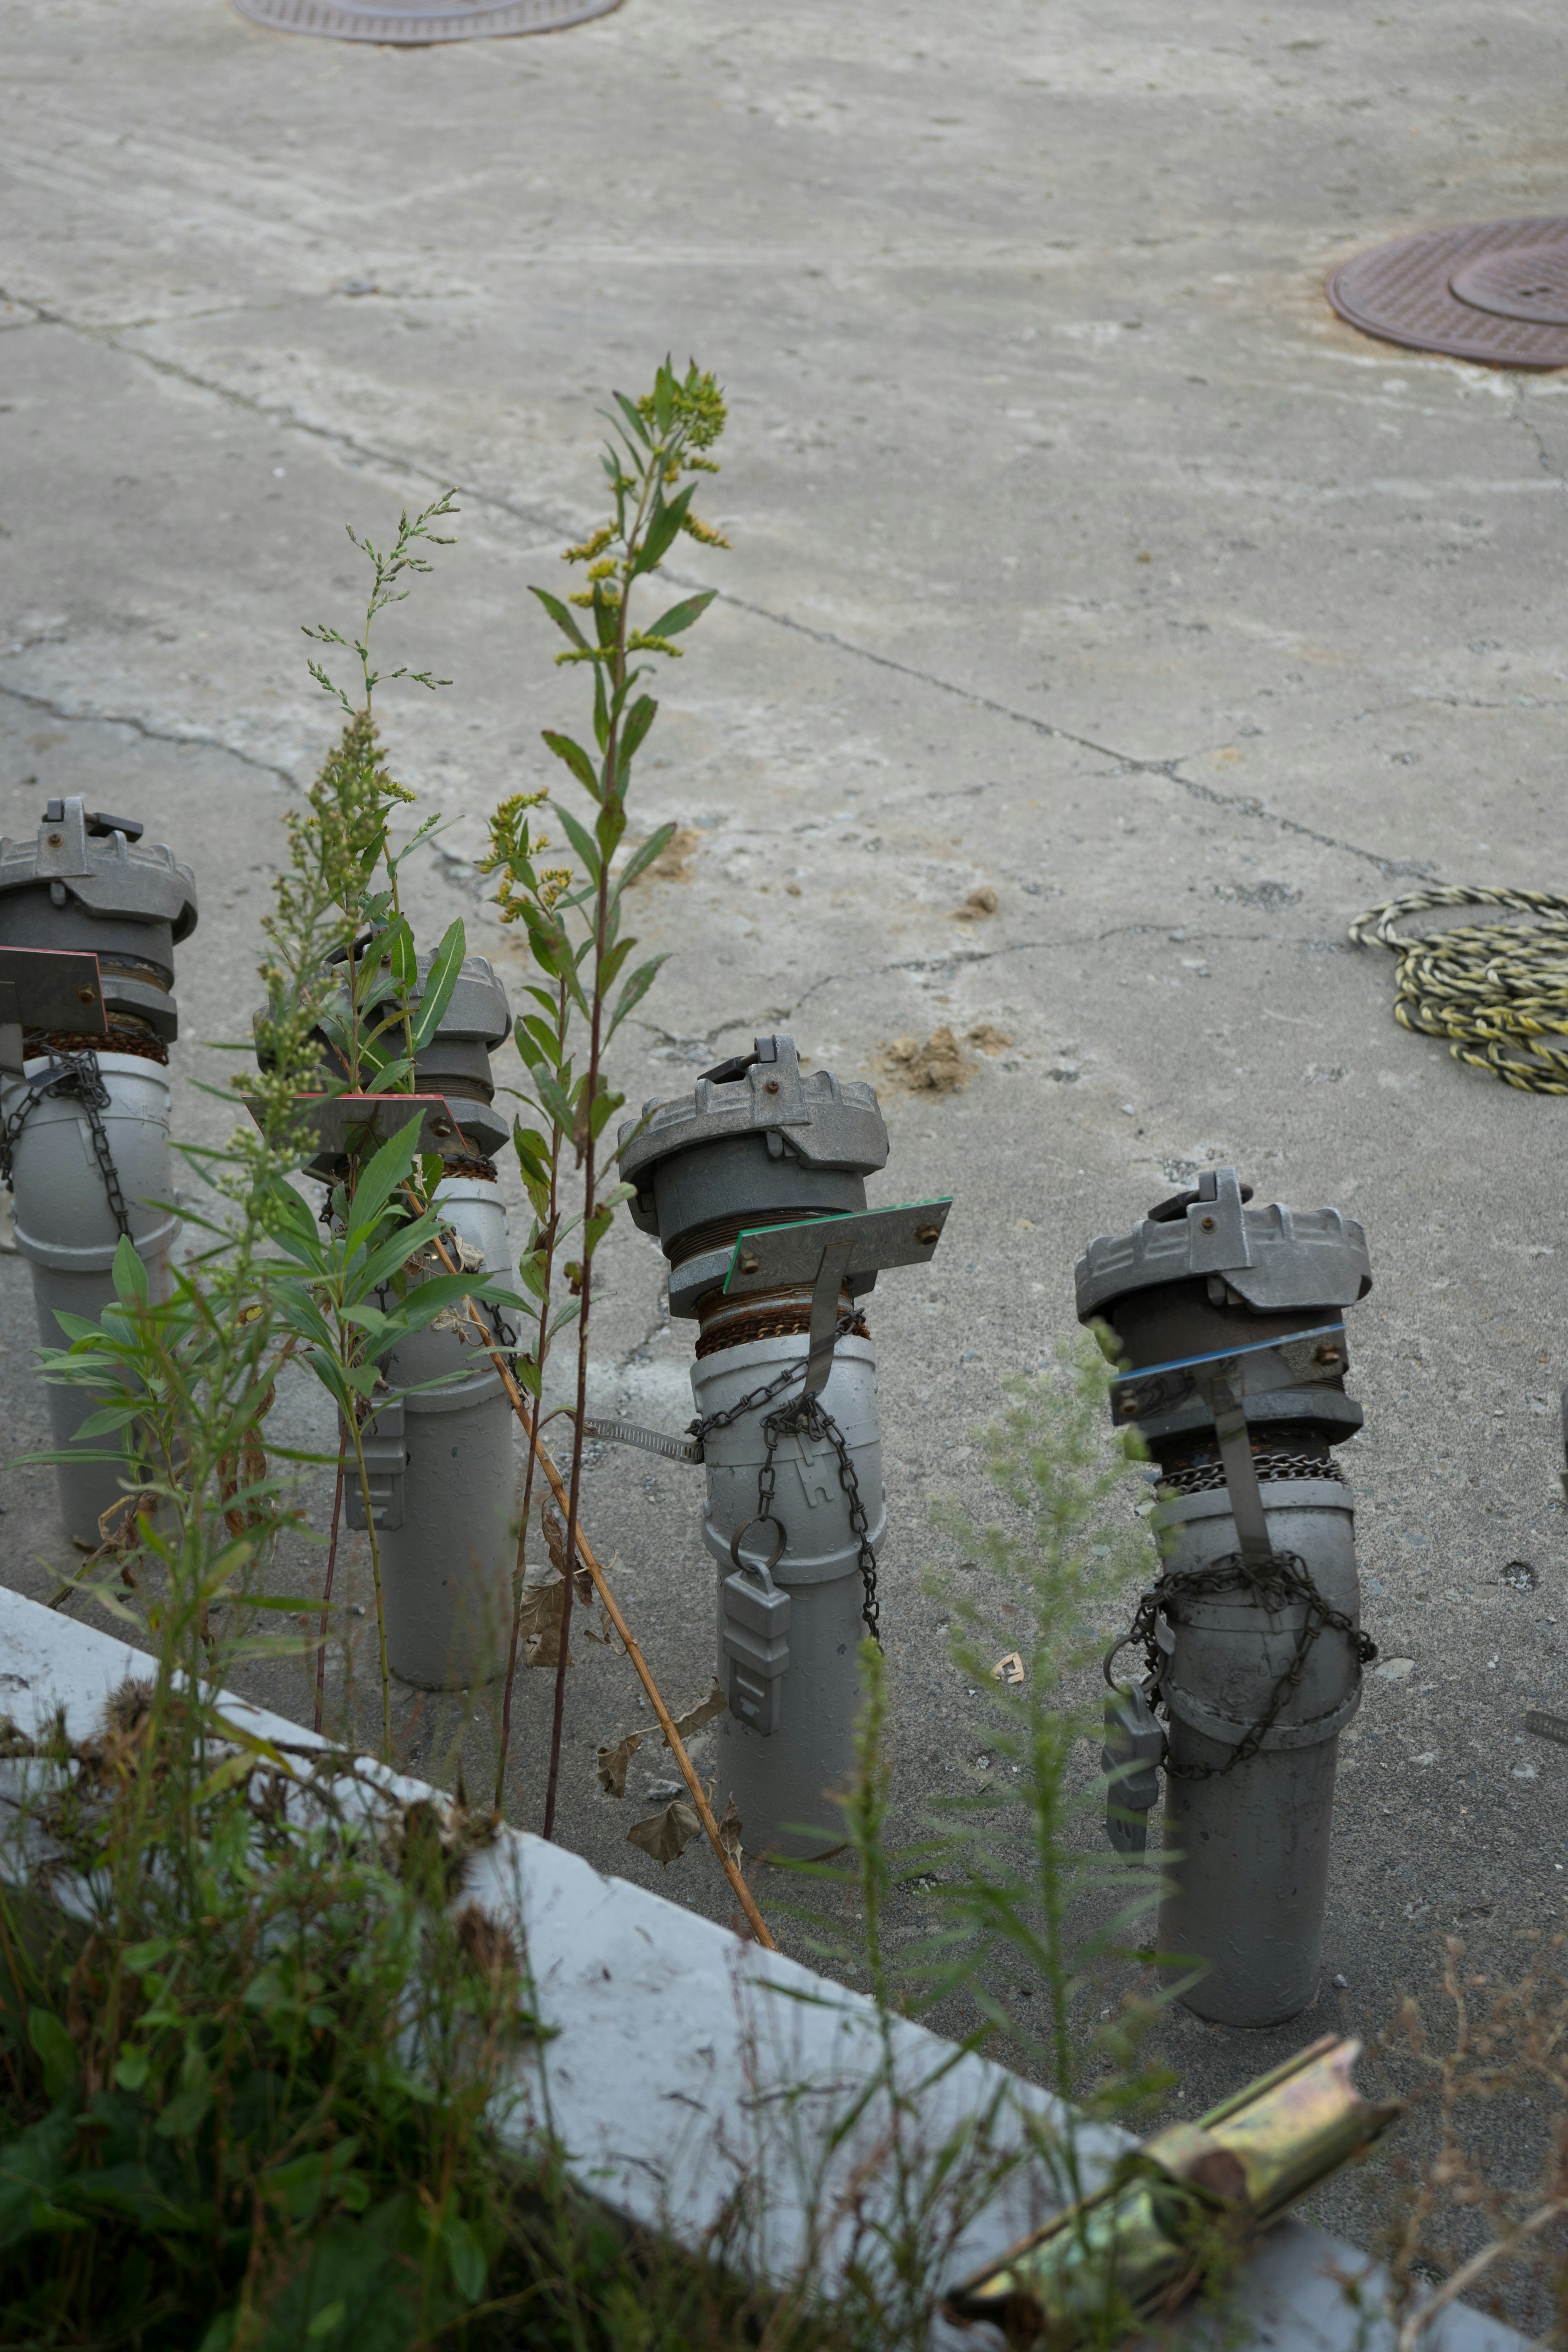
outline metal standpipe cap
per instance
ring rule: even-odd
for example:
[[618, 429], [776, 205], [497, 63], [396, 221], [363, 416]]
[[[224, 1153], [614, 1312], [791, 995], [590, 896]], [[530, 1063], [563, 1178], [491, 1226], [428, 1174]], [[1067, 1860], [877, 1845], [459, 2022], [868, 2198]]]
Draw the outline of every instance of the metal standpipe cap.
[[708, 1146], [754, 1138], [774, 1160], [788, 1160], [807, 1170], [831, 1171], [863, 1180], [887, 1164], [889, 1140], [873, 1087], [862, 1080], [842, 1081], [826, 1069], [801, 1074], [795, 1043], [786, 1034], [757, 1037], [752, 1053], [721, 1065], [698, 1079], [691, 1093], [670, 1101], [645, 1103], [642, 1118], [623, 1122], [618, 1131], [621, 1175], [637, 1188], [631, 1215], [641, 1231], [659, 1233], [653, 1192], [654, 1172], [661, 1162]]
[[1334, 1208], [1298, 1212], [1278, 1202], [1253, 1209], [1233, 1167], [1203, 1171], [1194, 1190], [1158, 1205], [1126, 1235], [1094, 1239], [1075, 1269], [1077, 1316], [1087, 1324], [1121, 1297], [1199, 1276], [1217, 1276], [1244, 1304], [1261, 1314], [1348, 1307], [1367, 1295], [1373, 1282], [1363, 1228]]
[[174, 948], [195, 929], [198, 913], [194, 873], [163, 845], [145, 843], [140, 821], [88, 809], [79, 795], [49, 801], [33, 840], [0, 838], [0, 947], [91, 950], [100, 961], [105, 1011], [131, 1015], [166, 1042], [177, 1034], [177, 1011], [173, 997]]
[[[433, 1036], [416, 1055], [414, 1092], [445, 1096], [456, 1122], [450, 1145], [441, 1145], [448, 1157], [491, 1160], [504, 1146], [512, 1128], [509, 1113], [496, 1108], [489, 1054], [510, 1035], [512, 1022], [504, 989], [487, 957], [476, 954], [464, 959], [450, 997]], [[437, 958], [431, 952], [416, 957], [416, 979], [407, 999], [411, 1010], [422, 1002]], [[343, 1066], [321, 1029], [315, 1032], [326, 1066], [342, 1082]], [[269, 1057], [259, 1042], [266, 1015], [253, 1015], [259, 1064], [268, 1067]], [[333, 1163], [322, 1159], [310, 1163], [310, 1171], [326, 1178]], [[337, 1003], [346, 1010], [346, 990], [339, 988]]]

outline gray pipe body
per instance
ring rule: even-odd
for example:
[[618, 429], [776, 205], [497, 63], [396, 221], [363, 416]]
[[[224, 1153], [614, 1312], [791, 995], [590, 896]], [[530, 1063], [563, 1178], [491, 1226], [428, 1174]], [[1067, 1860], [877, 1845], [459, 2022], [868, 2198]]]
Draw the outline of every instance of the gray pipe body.
[[[510, 1628], [518, 1509], [514, 1415], [501, 1379], [478, 1333], [427, 1328], [392, 1352], [381, 1369], [389, 1389], [416, 1391], [372, 1418], [361, 1433], [380, 1559], [389, 1665], [401, 1680], [429, 1689], [471, 1688], [493, 1679], [504, 1667]], [[511, 1274], [506, 1217], [489, 1155], [505, 1144], [510, 1121], [495, 1108], [489, 1053], [506, 1040], [511, 1025], [504, 991], [486, 958], [466, 958], [442, 1022], [416, 1061], [416, 1088], [444, 1095], [458, 1124], [443, 1149], [450, 1172], [438, 1182], [434, 1198], [466, 1251], [468, 1267], [507, 1281]], [[351, 1528], [365, 1527], [364, 1502], [351, 1446], [344, 1480], [344, 1517]], [[342, 1177], [345, 1164], [321, 1155], [307, 1171], [331, 1182]], [[411, 1004], [417, 1003], [435, 959], [421, 954]], [[432, 1256], [429, 1275], [445, 1271]]]
[[[442, 1380], [443, 1385], [404, 1397], [400, 1411], [382, 1418], [401, 1421], [397, 1492], [376, 1515], [389, 1664], [399, 1678], [424, 1688], [470, 1688], [493, 1679], [504, 1667], [510, 1629], [516, 1538], [515, 1418], [504, 1385], [477, 1334], [466, 1342], [456, 1331], [427, 1328], [392, 1352], [384, 1370], [394, 1389]], [[436, 1198], [455, 1234], [482, 1255], [484, 1272], [505, 1279], [509, 1271], [506, 1213], [494, 1183], [455, 1178], [438, 1185]], [[351, 1481], [351, 1524], [363, 1525], [363, 1501]]]
[[[197, 922], [194, 876], [164, 845], [142, 843], [140, 824], [91, 812], [74, 797], [49, 803], [34, 840], [0, 839], [0, 947], [89, 951], [98, 957], [106, 1034], [24, 1028], [23, 1071], [0, 1075], [0, 1115], [6, 1122], [25, 1111], [9, 1159], [17, 1250], [30, 1264], [40, 1342], [54, 1349], [68, 1344], [57, 1318], [61, 1311], [95, 1322], [115, 1297], [111, 1268], [121, 1234], [79, 1082], [39, 1095], [37, 1087], [70, 1056], [108, 1097], [97, 1112], [131, 1229], [154, 1298], [168, 1293], [167, 1259], [179, 1224], [171, 1202], [169, 1046], [178, 1031], [173, 951]], [[45, 1384], [55, 1447], [119, 1458], [62, 1462], [57, 1468], [62, 1518], [73, 1542], [90, 1550], [102, 1540], [100, 1519], [126, 1492], [122, 1455], [107, 1435], [78, 1443], [76, 1432], [101, 1400], [80, 1388]]]
[[[779, 1697], [779, 1728], [764, 1737], [732, 1708], [717, 1724], [720, 1796], [734, 1795], [749, 1850], [812, 1853], [840, 1842], [829, 1793], [847, 1788], [854, 1765], [853, 1738], [860, 1703], [859, 1646], [866, 1634], [858, 1541], [850, 1528], [837, 1450], [824, 1440], [786, 1433], [775, 1447], [775, 1508], [788, 1538], [770, 1574], [788, 1600], [787, 1664]], [[752, 1412], [705, 1439], [707, 1493], [702, 1540], [718, 1564], [717, 1626], [720, 1683], [730, 1688], [735, 1643], [726, 1643], [731, 1535], [753, 1517], [766, 1449], [762, 1413]], [[864, 1338], [840, 1339], [821, 1404], [842, 1432], [867, 1512], [872, 1548], [880, 1543], [886, 1523], [873, 1348]], [[805, 1357], [805, 1335], [791, 1335], [737, 1346], [697, 1360], [691, 1386], [700, 1417], [722, 1412]], [[768, 1531], [754, 1527], [741, 1549], [743, 1560], [768, 1555]]]
[[[1166, 1775], [1163, 1844], [1182, 1856], [1160, 1910], [1156, 1948], [1168, 1958], [1192, 1953], [1207, 1970], [1182, 1998], [1198, 2015], [1234, 2026], [1265, 2027], [1291, 2018], [1312, 2000], [1318, 1989], [1338, 1738], [1359, 1706], [1362, 1683], [1353, 1648], [1341, 1633], [1325, 1631], [1313, 1643], [1301, 1681], [1254, 1759], [1235, 1770], [1198, 1781], [1179, 1777], [1194, 1767], [1225, 1765], [1246, 1727], [1261, 1717], [1279, 1677], [1291, 1667], [1305, 1612], [1299, 1602], [1272, 1612], [1241, 1592], [1173, 1601], [1164, 1619], [1173, 1642], [1158, 1685], [1167, 1714], [1168, 1757], [1177, 1769]], [[1352, 1498], [1346, 1485], [1327, 1479], [1260, 1483], [1274, 1548], [1299, 1556], [1329, 1604], [1360, 1622]], [[1165, 1575], [1234, 1554], [1237, 1538], [1224, 1489], [1166, 1502], [1158, 1515], [1172, 1542]]]
[[[718, 1675], [731, 1702], [717, 1724], [720, 1808], [734, 1793], [747, 1851], [816, 1852], [837, 1840], [831, 1792], [843, 1789], [852, 1765], [865, 1591], [837, 1452], [829, 1443], [785, 1432], [775, 1448], [774, 1525], [756, 1526], [767, 1417], [801, 1397], [800, 1381], [703, 1436], [708, 1487], [703, 1541], [718, 1565]], [[803, 1076], [792, 1039], [758, 1037], [754, 1051], [699, 1079], [691, 1095], [645, 1108], [645, 1120], [621, 1129], [621, 1171], [637, 1188], [633, 1222], [658, 1238], [668, 1263], [671, 1315], [702, 1325], [691, 1381], [700, 1418], [728, 1411], [807, 1356], [812, 1293], [795, 1288], [726, 1299], [722, 1288], [740, 1233], [866, 1209], [865, 1177], [885, 1164], [889, 1142], [872, 1087], [818, 1070]], [[820, 1405], [842, 1433], [875, 1546], [886, 1525], [873, 1351], [864, 1328], [839, 1339]], [[876, 1280], [873, 1273], [844, 1284], [841, 1319]], [[760, 1570], [780, 1540], [770, 1580], [788, 1607], [773, 1605]]]
[[[1352, 1498], [1331, 1452], [1362, 1424], [1362, 1408], [1343, 1392], [1342, 1377], [1246, 1394], [1240, 1477], [1251, 1465], [1272, 1554], [1292, 1559], [1349, 1629], [1320, 1627], [1300, 1677], [1254, 1752], [1236, 1759], [1295, 1662], [1307, 1608], [1246, 1568], [1214, 1408], [1204, 1389], [1174, 1379], [1163, 1403], [1152, 1381], [1136, 1423], [1157, 1463], [1166, 1555], [1152, 1591], [1156, 1663], [1143, 1690], [1167, 1717], [1163, 1850], [1170, 1858], [1156, 1942], [1179, 1982], [1188, 1962], [1199, 1972], [1179, 1997], [1198, 2014], [1237, 2028], [1279, 2024], [1310, 2003], [1317, 1991], [1338, 1737], [1360, 1703], [1359, 1607]], [[1339, 1323], [1373, 1281], [1362, 1227], [1332, 1210], [1247, 1209], [1234, 1169], [1219, 1169], [1143, 1220], [1130, 1235], [1095, 1241], [1077, 1269], [1079, 1318], [1110, 1322], [1134, 1371], [1205, 1362]], [[1184, 1576], [1223, 1566], [1224, 1591], [1184, 1591]], [[1143, 1839], [1121, 1822], [1113, 1842], [1136, 1848]]]
[[[81, 1103], [73, 1096], [52, 1096], [35, 1104], [17, 1137], [13, 1160], [16, 1246], [30, 1264], [40, 1344], [53, 1349], [69, 1344], [57, 1317], [62, 1312], [96, 1322], [115, 1296], [111, 1269], [120, 1238]], [[169, 1085], [162, 1067], [142, 1058], [105, 1052], [96, 1059], [110, 1100], [100, 1114], [128, 1209], [132, 1239], [146, 1268], [153, 1297], [167, 1296], [167, 1255], [178, 1229], [178, 1217], [153, 1202], [170, 1200]], [[122, 1457], [114, 1460], [62, 1462], [56, 1466], [62, 1518], [74, 1543], [91, 1549], [102, 1540], [99, 1520], [125, 1493]], [[53, 1444], [89, 1456], [116, 1450], [110, 1436], [76, 1442], [77, 1430], [104, 1399], [80, 1387], [45, 1383]], [[0, 1078], [0, 1115], [8, 1119], [26, 1095], [27, 1081], [47, 1074], [47, 1057], [28, 1058], [25, 1078]]]

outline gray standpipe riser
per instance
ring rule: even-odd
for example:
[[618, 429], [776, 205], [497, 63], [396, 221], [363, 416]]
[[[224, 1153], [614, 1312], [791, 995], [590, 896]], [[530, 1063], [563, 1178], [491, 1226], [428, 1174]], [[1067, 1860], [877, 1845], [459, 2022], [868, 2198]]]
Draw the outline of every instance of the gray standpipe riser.
[[[53, 1349], [69, 1344], [57, 1318], [60, 1311], [95, 1322], [115, 1297], [112, 1265], [120, 1237], [109, 1203], [82, 1102], [68, 1096], [47, 1097], [33, 1108], [16, 1142], [13, 1173], [16, 1244], [31, 1267], [40, 1343]], [[100, 1116], [129, 1212], [132, 1236], [155, 1298], [167, 1295], [166, 1260], [179, 1220], [157, 1202], [170, 1200], [169, 1082], [161, 1066], [140, 1057], [103, 1052], [97, 1058], [110, 1101]], [[89, 1549], [100, 1543], [100, 1518], [126, 1491], [123, 1471], [114, 1460], [57, 1465], [62, 1516], [72, 1541]], [[77, 1429], [103, 1401], [89, 1391], [45, 1383], [53, 1442], [58, 1448], [74, 1444]], [[8, 1118], [22, 1096], [23, 1081], [9, 1076], [0, 1082], [0, 1117]], [[111, 1451], [112, 1439], [100, 1436], [82, 1443], [85, 1454]], [[26, 1065], [29, 1078], [47, 1068], [42, 1056]]]
[[[470, 1688], [493, 1679], [504, 1667], [510, 1633], [517, 1517], [515, 1419], [502, 1382], [477, 1335], [468, 1344], [455, 1332], [426, 1329], [393, 1353], [384, 1370], [391, 1387], [422, 1383], [458, 1370], [462, 1381], [404, 1399], [405, 1448], [401, 1525], [378, 1532], [390, 1667], [401, 1679], [424, 1688]], [[493, 1184], [460, 1178], [440, 1183], [435, 1195], [451, 1226], [463, 1240], [484, 1253], [484, 1271], [505, 1278], [509, 1265], [505, 1209]]]
[[[721, 1807], [734, 1794], [747, 1851], [813, 1853], [838, 1841], [843, 1825], [830, 1795], [847, 1787], [854, 1769], [854, 1735], [861, 1697], [859, 1664], [864, 1588], [836, 1454], [831, 1445], [786, 1433], [776, 1448], [774, 1507], [787, 1532], [785, 1549], [772, 1571], [774, 1584], [789, 1596], [788, 1664], [783, 1683], [781, 1727], [763, 1738], [731, 1713], [717, 1722], [717, 1797]], [[748, 1412], [705, 1440], [708, 1493], [702, 1536], [718, 1566], [719, 1680], [728, 1689], [731, 1670], [724, 1652], [722, 1584], [731, 1573], [731, 1535], [753, 1517], [765, 1453], [764, 1412]], [[874, 1351], [868, 1340], [841, 1339], [820, 1404], [844, 1433], [876, 1547], [886, 1526]], [[726, 1410], [805, 1355], [805, 1334], [752, 1342], [700, 1359], [692, 1368], [693, 1398], [700, 1416]], [[776, 1531], [752, 1527], [742, 1548], [745, 1559], [768, 1558]]]
[[[1205, 1973], [1180, 1999], [1196, 2014], [1228, 2026], [1259, 2028], [1283, 2022], [1310, 2004], [1318, 1990], [1339, 1733], [1353, 1716], [1359, 1697], [1358, 1668], [1349, 1637], [1327, 1628], [1316, 1637], [1302, 1679], [1259, 1754], [1228, 1772], [1196, 1780], [1179, 1778], [1183, 1767], [1225, 1764], [1242, 1727], [1262, 1717], [1279, 1678], [1292, 1664], [1303, 1612], [1298, 1604], [1274, 1613], [1237, 1590], [1208, 1599], [1183, 1598], [1162, 1673], [1162, 1694], [1169, 1706], [1168, 1748], [1178, 1772], [1166, 1774], [1163, 1845], [1172, 1863], [1156, 1943], [1178, 1981], [1183, 1960], [1196, 1963]], [[1325, 1602], [1358, 1621], [1352, 1496], [1344, 1485], [1326, 1479], [1264, 1483], [1261, 1489], [1272, 1547], [1300, 1559]], [[1237, 1537], [1224, 1492], [1167, 1503], [1159, 1515], [1170, 1536], [1165, 1572], [1205, 1566], [1236, 1551]], [[1214, 1717], [1226, 1736], [1216, 1738], [1202, 1727]]]

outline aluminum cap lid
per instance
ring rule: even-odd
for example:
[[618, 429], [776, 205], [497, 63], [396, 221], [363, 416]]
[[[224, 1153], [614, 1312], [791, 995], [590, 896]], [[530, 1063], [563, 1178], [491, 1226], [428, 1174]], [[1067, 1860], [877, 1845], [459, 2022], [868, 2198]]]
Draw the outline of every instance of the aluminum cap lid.
[[1370, 1292], [1373, 1279], [1364, 1231], [1337, 1210], [1294, 1211], [1279, 1203], [1247, 1208], [1235, 1168], [1223, 1167], [1200, 1175], [1198, 1187], [1144, 1217], [1128, 1235], [1096, 1238], [1075, 1267], [1077, 1316], [1086, 1323], [1116, 1297], [1200, 1276], [1222, 1276], [1230, 1288], [1258, 1312], [1352, 1305]]
[[619, 1129], [620, 1171], [625, 1179], [642, 1189], [654, 1164], [679, 1152], [752, 1133], [776, 1137], [782, 1146], [806, 1166], [869, 1174], [885, 1166], [890, 1146], [875, 1090], [866, 1080], [841, 1080], [824, 1069], [802, 1076], [793, 1038], [780, 1034], [757, 1037], [752, 1054], [724, 1064], [699, 1078], [690, 1096], [645, 1105], [643, 1119], [625, 1122]]
[[167, 845], [142, 842], [141, 823], [87, 809], [79, 795], [49, 801], [33, 840], [0, 838], [0, 893], [52, 883], [91, 912], [106, 919], [168, 924], [177, 944], [195, 929], [198, 909], [193, 869], [175, 859]]

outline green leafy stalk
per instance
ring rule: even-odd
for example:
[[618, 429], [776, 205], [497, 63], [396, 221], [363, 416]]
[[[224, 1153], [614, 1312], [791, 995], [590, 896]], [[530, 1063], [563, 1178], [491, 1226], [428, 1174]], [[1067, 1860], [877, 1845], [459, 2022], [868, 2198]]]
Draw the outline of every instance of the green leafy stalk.
[[[581, 1255], [564, 1267], [577, 1304], [576, 1436], [569, 1489], [564, 1555], [575, 1559], [595, 1257], [625, 1191], [600, 1187], [616, 1155], [604, 1131], [625, 1097], [610, 1090], [603, 1061], [617, 1030], [654, 982], [662, 958], [628, 969], [635, 940], [620, 933], [624, 893], [668, 844], [673, 827], [660, 829], [615, 872], [626, 832], [634, 760], [657, 716], [657, 702], [637, 690], [650, 667], [637, 656], [680, 656], [675, 640], [698, 621], [715, 592], [702, 591], [670, 605], [645, 629], [632, 623], [636, 585], [657, 573], [682, 532], [710, 547], [726, 543], [691, 511], [696, 485], [682, 476], [718, 470], [708, 452], [722, 432], [725, 406], [716, 383], [693, 362], [681, 377], [666, 362], [648, 394], [636, 402], [617, 394], [603, 461], [614, 513], [564, 558], [586, 568], [586, 585], [563, 600], [537, 586], [531, 591], [568, 644], [557, 662], [592, 669], [594, 751], [556, 730], [542, 738], [589, 798], [588, 822], [560, 802], [553, 806], [580, 872], [546, 907], [540, 904], [539, 877], [513, 876], [510, 903], [527, 917], [530, 950], [542, 975], [537, 1060], [529, 1064], [534, 1097], [546, 1123], [541, 1166], [548, 1179], [552, 1240], [560, 1243], [553, 1171], [568, 1146], [582, 1180]], [[543, 1832], [552, 1834], [558, 1783], [573, 1583], [568, 1575], [563, 1592]], [[574, 1078], [566, 1056], [566, 1026], [574, 1018], [585, 1032], [584, 1067]], [[541, 1317], [542, 1345], [550, 1327], [546, 1296]]]
[[[1129, 1951], [1133, 1924], [1160, 1899], [1160, 1856], [1115, 1856], [1076, 1834], [1086, 1810], [1104, 1808], [1106, 1782], [1078, 1789], [1073, 1757], [1078, 1742], [1101, 1738], [1098, 1709], [1072, 1702], [1069, 1679], [1096, 1663], [1107, 1642], [1094, 1621], [1148, 1565], [1148, 1537], [1114, 1508], [1142, 1451], [1134, 1433], [1108, 1436], [1110, 1363], [1093, 1334], [1064, 1348], [1054, 1370], [1013, 1384], [1006, 1415], [986, 1433], [992, 1476], [1007, 1507], [1007, 1520], [978, 1529], [954, 1509], [938, 1515], [982, 1567], [980, 1588], [943, 1589], [952, 1610], [954, 1658], [982, 1700], [994, 1778], [983, 1792], [946, 1809], [959, 1868], [937, 1896], [950, 1920], [973, 1938], [968, 1982], [982, 2012], [1065, 2100], [1086, 2095], [1084, 2063], [1105, 2074], [1089, 2104], [1134, 2104], [1151, 2086], [1128, 2072], [1147, 2015], [1137, 2008], [1089, 2035], [1075, 2029], [1075, 2007], [1097, 1967]], [[1001, 1977], [1034, 1989], [1026, 2016], [995, 1990]], [[997, 1673], [998, 1655], [1016, 1652], [1022, 1672]], [[1085, 1929], [1085, 1911], [1106, 1912], [1110, 1916]]]

